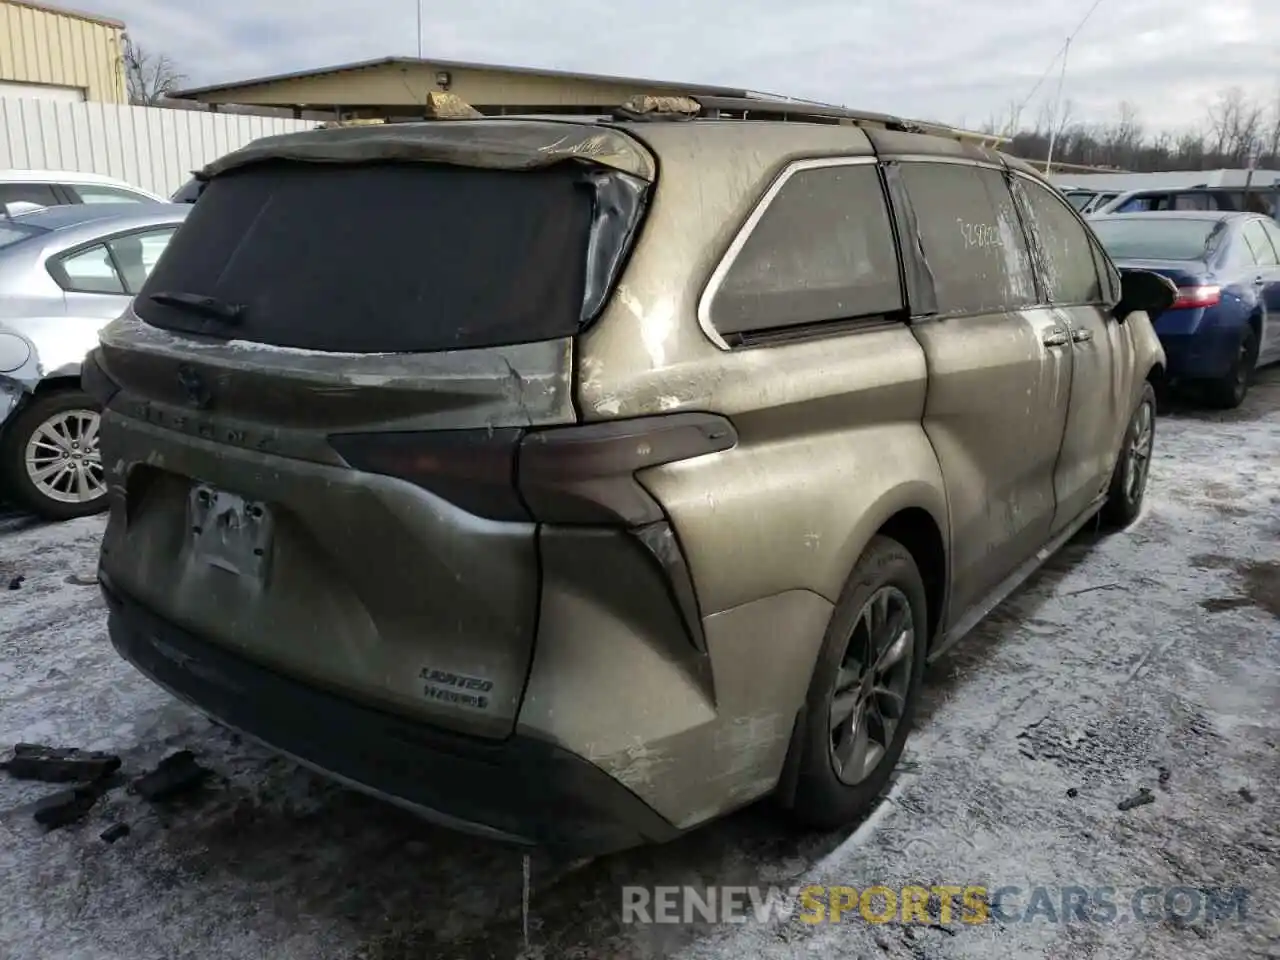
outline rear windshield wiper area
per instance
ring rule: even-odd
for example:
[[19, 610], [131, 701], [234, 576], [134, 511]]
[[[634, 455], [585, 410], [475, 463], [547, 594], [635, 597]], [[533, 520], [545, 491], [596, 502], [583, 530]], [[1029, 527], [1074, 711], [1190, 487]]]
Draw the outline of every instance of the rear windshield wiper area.
[[236, 324], [241, 321], [246, 310], [246, 305], [222, 300], [209, 296], [179, 291], [159, 291], [145, 295], [147, 299], [158, 304], [171, 307], [230, 324]]

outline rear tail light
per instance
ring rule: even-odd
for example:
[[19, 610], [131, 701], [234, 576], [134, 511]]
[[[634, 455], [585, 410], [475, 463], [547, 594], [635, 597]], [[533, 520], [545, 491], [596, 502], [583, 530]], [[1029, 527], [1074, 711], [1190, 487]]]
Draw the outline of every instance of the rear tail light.
[[1178, 296], [1170, 309], [1209, 307], [1218, 304], [1221, 298], [1221, 288], [1216, 285], [1183, 286], [1178, 288]]
[[426, 489], [472, 514], [495, 520], [516, 521], [532, 519], [520, 498], [516, 483], [516, 457], [523, 431], [520, 427], [505, 429], [422, 432], [400, 432], [332, 435], [329, 439], [332, 446], [351, 467], [362, 471], [399, 478]]
[[639, 470], [733, 448], [738, 439], [732, 424], [723, 417], [698, 413], [678, 414], [550, 428], [514, 428], [396, 433], [337, 434], [329, 437], [332, 446], [352, 468], [405, 479], [476, 515], [494, 520], [551, 522], [561, 524], [616, 524], [637, 527], [664, 519], [663, 511], [634, 476]]
[[696, 648], [705, 651], [700, 615], [688, 566], [666, 514], [635, 476], [643, 469], [732, 449], [737, 443], [737, 433], [728, 419], [711, 414], [683, 413], [563, 427], [331, 435], [330, 444], [352, 468], [410, 481], [474, 515], [494, 520], [627, 527], [664, 573]]

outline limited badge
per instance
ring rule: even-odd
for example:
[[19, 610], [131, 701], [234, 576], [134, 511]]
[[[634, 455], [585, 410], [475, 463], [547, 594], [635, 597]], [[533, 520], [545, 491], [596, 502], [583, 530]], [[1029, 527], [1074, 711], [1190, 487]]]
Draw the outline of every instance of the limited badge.
[[420, 679], [423, 683], [423, 693], [426, 698], [439, 702], [481, 710], [489, 709], [491, 702], [490, 694], [493, 688], [493, 682], [487, 679], [459, 674], [454, 672], [427, 667], [420, 670]]

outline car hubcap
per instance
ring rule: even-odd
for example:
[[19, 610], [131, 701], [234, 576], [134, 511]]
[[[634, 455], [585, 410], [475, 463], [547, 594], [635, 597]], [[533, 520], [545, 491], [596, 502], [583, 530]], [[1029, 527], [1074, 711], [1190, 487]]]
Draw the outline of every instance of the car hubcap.
[[1127, 453], [1126, 473], [1128, 478], [1126, 494], [1131, 503], [1135, 503], [1143, 496], [1152, 452], [1154, 435], [1154, 419], [1151, 404], [1144, 401], [1135, 414], [1132, 438]]
[[98, 413], [90, 410], [72, 410], [55, 414], [40, 424], [31, 435], [25, 449], [25, 467], [30, 480], [42, 495], [57, 502], [77, 504], [91, 501], [105, 495], [106, 485], [98, 439], [100, 419]]
[[915, 646], [915, 632], [911, 608], [906, 596], [894, 586], [882, 587], [874, 593], [860, 612], [837, 676], [829, 713], [830, 745], [832, 765], [841, 782], [854, 786], [869, 777], [889, 751], [905, 712]]

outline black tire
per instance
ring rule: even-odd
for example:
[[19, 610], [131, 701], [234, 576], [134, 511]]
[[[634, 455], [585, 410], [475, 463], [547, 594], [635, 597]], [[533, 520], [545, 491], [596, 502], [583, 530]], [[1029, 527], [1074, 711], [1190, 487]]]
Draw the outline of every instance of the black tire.
[[44, 493], [32, 479], [26, 468], [26, 448], [34, 432], [50, 418], [59, 414], [82, 410], [98, 414], [99, 408], [93, 399], [79, 389], [69, 388], [36, 395], [6, 424], [0, 439], [0, 476], [5, 490], [18, 506], [50, 521], [63, 521], [103, 512], [108, 504], [104, 486], [102, 495], [88, 501], [68, 502], [58, 500]]
[[[1157, 411], [1157, 397], [1152, 384], [1147, 383], [1132, 414], [1124, 435], [1101, 515], [1102, 523], [1113, 529], [1121, 529], [1131, 524], [1141, 512], [1147, 486], [1153, 449]], [[1140, 472], [1135, 480], [1134, 471]], [[1145, 437], [1141, 435], [1145, 428]]]
[[[927, 593], [913, 556], [899, 542], [879, 535], [872, 540], [857, 563], [834, 610], [811, 680], [799, 733], [792, 747], [799, 751], [794, 795], [791, 805], [792, 815], [806, 826], [827, 830], [843, 826], [865, 814], [883, 791], [899, 759], [915, 715], [928, 647]], [[914, 634], [906, 647], [912, 656], [899, 678], [905, 690], [901, 711], [888, 745], [873, 768], [855, 784], [844, 781], [838, 773], [833, 730], [842, 730], [845, 724], [832, 724], [832, 709], [843, 662], [852, 649], [852, 641], [860, 634], [859, 619], [872, 599], [895, 593], [906, 600], [900, 607], [909, 611]], [[876, 730], [876, 721], [868, 713], [865, 729]], [[868, 697], [869, 705], [878, 698]]]
[[1205, 397], [1212, 406], [1219, 409], [1235, 409], [1242, 404], [1252, 383], [1258, 356], [1259, 345], [1254, 329], [1250, 326], [1245, 329], [1230, 369], [1226, 375], [1220, 379], [1206, 382], [1205, 387]]

